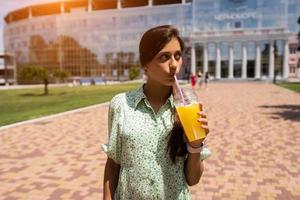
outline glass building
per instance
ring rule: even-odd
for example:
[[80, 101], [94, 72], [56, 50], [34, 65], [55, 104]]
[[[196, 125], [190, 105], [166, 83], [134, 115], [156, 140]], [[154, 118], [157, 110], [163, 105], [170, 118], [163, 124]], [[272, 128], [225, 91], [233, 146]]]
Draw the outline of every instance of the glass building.
[[297, 34], [298, 28], [297, 21], [300, 10], [300, 0], [294, 0], [156, 0], [71, 0], [39, 5], [34, 5], [9, 12], [5, 18], [6, 23], [4, 31], [4, 37], [5, 51], [15, 54], [18, 67], [24, 64], [35, 64], [46, 67], [50, 70], [63, 69], [69, 71], [72, 77], [95, 77], [104, 76], [110, 80], [129, 80], [130, 69], [139, 66], [138, 43], [144, 31], [154, 26], [166, 24], [171, 24], [178, 27], [187, 47], [185, 53], [183, 65], [180, 76], [184, 80], [197, 71], [208, 72], [213, 79], [272, 79], [275, 75], [279, 78], [300, 77], [300, 70], [297, 52]]

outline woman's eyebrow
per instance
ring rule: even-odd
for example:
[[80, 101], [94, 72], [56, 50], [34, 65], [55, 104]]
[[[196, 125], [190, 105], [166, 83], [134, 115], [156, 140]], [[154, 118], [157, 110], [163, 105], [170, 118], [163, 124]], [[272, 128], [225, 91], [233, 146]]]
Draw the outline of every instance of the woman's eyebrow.
[[[173, 52], [169, 51], [161, 51], [163, 52], [159, 52], [159, 54], [163, 54], [166, 53], [171, 54]], [[181, 52], [183, 52], [181, 50], [178, 50], [174, 51], [174, 53]]]

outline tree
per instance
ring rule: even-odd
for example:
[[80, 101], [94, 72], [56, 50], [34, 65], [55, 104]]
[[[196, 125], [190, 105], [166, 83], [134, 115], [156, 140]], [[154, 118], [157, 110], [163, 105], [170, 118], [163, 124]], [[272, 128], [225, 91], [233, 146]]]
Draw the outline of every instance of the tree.
[[[298, 36], [298, 49], [300, 52], [300, 30], [299, 28]], [[300, 28], [300, 15], [298, 18], [297, 24], [298, 22], [298, 24]]]
[[53, 73], [53, 77], [55, 77], [59, 79], [59, 80], [63, 82], [69, 77], [69, 73], [65, 71], [61, 70], [58, 70]]
[[49, 82], [54, 78], [59, 78], [60, 80], [64, 80], [69, 76], [67, 72], [60, 70], [53, 73], [50, 73], [46, 68], [38, 66], [33, 65], [29, 65], [27, 66], [23, 66], [19, 72], [18, 77], [21, 81], [32, 82], [30, 83], [35, 82], [33, 83], [42, 82], [44, 85], [44, 95], [48, 95], [49, 94], [48, 87]]
[[48, 86], [50, 77], [47, 69], [37, 66], [31, 65], [33, 66], [24, 66], [20, 71], [18, 76], [22, 81], [37, 82], [43, 82], [44, 86], [44, 95], [48, 95]]

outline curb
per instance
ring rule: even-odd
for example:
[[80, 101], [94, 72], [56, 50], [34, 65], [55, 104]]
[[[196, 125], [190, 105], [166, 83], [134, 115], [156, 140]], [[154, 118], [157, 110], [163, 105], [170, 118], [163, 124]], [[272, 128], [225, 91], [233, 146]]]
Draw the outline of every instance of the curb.
[[15, 123], [13, 124], [7, 125], [0, 127], [0, 131], [3, 130], [10, 128], [13, 128], [22, 125], [29, 124], [42, 121], [51, 119], [62, 116], [66, 115], [80, 112], [86, 110], [90, 109], [104, 106], [109, 105], [109, 102], [105, 102], [105, 103], [98, 104], [81, 108], [64, 112], [50, 115], [48, 116], [38, 118]]

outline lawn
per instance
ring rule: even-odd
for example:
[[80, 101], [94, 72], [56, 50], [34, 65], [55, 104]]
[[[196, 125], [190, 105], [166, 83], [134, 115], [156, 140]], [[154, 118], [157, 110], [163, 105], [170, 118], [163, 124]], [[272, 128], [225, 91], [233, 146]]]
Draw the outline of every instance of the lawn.
[[78, 108], [106, 102], [110, 100], [115, 94], [137, 88], [141, 83], [136, 83], [134, 84], [126, 84], [95, 86], [60, 87], [49, 87], [49, 96], [43, 96], [43, 88], [7, 90], [0, 90], [0, 126], [11, 124], [13, 123], [31, 119], [71, 110]]
[[277, 84], [280, 86], [294, 91], [300, 93], [300, 83], [284, 83], [280, 84]]

